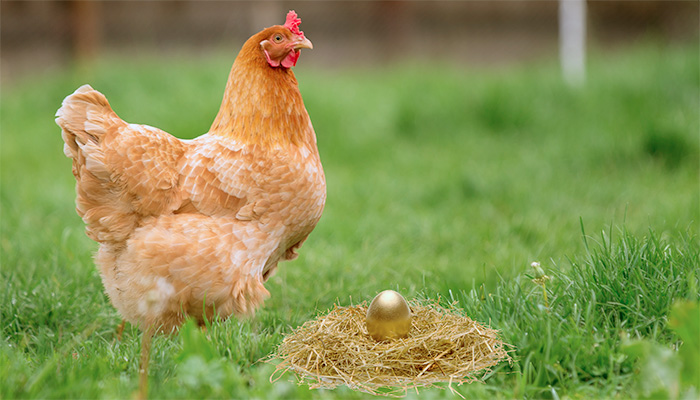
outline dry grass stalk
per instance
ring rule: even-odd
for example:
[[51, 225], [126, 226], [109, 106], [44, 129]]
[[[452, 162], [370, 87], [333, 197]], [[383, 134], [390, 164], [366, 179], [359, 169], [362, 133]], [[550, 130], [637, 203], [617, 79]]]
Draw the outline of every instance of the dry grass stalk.
[[413, 300], [410, 305], [413, 316], [411, 331], [408, 338], [382, 342], [377, 342], [369, 336], [365, 325], [366, 303], [348, 307], [337, 306], [326, 315], [307, 322], [287, 336], [279, 346], [277, 354], [273, 355], [281, 360], [271, 378], [274, 383], [289, 370], [297, 373], [301, 383], [309, 384], [311, 389], [332, 388], [344, 384], [351, 388], [377, 395], [404, 396], [409, 388], [431, 387], [440, 382], [459, 385], [476, 381], [502, 360], [511, 360], [502, 341], [498, 338], [497, 331], [483, 326], [464, 316], [455, 308], [446, 309], [433, 302], [422, 304]]

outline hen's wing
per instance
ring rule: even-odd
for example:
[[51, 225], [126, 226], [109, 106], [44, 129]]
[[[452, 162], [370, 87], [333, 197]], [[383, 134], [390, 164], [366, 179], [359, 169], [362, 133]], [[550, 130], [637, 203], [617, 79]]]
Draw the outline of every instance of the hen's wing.
[[280, 177], [280, 169], [284, 169], [284, 165], [277, 165], [276, 160], [264, 157], [235, 144], [227, 144], [217, 136], [204, 135], [191, 142], [190, 150], [183, 158], [180, 169], [181, 178], [180, 187], [184, 201], [182, 206], [176, 213], [195, 212], [210, 216], [234, 217], [241, 221], [264, 219], [269, 205], [269, 196], [275, 196], [276, 191], [281, 189], [272, 182]]
[[159, 129], [143, 125], [129, 124], [119, 118], [111, 108], [105, 96], [88, 85], [84, 85], [64, 100], [62, 106], [57, 112], [56, 122], [62, 129], [65, 154], [73, 160], [73, 173], [76, 179], [77, 211], [87, 225], [86, 230], [89, 237], [100, 242], [113, 242], [125, 240], [144, 216], [158, 215], [178, 209], [182, 203], [177, 185], [179, 177], [178, 162], [186, 152], [187, 144]]

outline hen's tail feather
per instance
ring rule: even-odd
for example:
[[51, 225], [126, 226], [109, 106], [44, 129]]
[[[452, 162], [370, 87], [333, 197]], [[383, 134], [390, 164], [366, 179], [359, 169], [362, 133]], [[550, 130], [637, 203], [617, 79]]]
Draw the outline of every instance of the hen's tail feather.
[[85, 222], [87, 235], [98, 242], [120, 242], [126, 240], [144, 215], [156, 215], [179, 205], [175, 188], [178, 174], [175, 168], [178, 158], [184, 153], [184, 146], [181, 141], [162, 131], [141, 125], [129, 125], [118, 117], [103, 94], [85, 84], [66, 98], [56, 114], [56, 122], [61, 127], [65, 154], [73, 160], [72, 167], [76, 182], [76, 210]]
[[[88, 85], [83, 85], [72, 94], [65, 98], [60, 109], [56, 112], [56, 123], [61, 127], [65, 155], [73, 160], [72, 170], [76, 180], [76, 210], [85, 222], [88, 236], [97, 241], [124, 241], [136, 222], [135, 215], [127, 209], [118, 210], [119, 202], [114, 193], [109, 170], [104, 159], [104, 152], [101, 147], [105, 137], [114, 125], [125, 124], [113, 111], [104, 95]], [[119, 220], [121, 226], [115, 226], [105, 219], [111, 216]]]
[[123, 123], [114, 112], [103, 94], [95, 90], [89, 85], [83, 85], [72, 94], [64, 99], [62, 106], [56, 113], [56, 122], [62, 129], [62, 135], [65, 143], [64, 152], [69, 158], [75, 158], [78, 154], [80, 146], [86, 146], [90, 142], [95, 145], [100, 143], [107, 130], [107, 126], [116, 122]]

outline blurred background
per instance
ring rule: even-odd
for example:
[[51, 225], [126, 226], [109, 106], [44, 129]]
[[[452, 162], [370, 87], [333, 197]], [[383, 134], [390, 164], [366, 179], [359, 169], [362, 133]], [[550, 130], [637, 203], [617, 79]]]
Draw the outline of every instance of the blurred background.
[[[306, 65], [341, 67], [384, 63], [398, 59], [436, 60], [480, 66], [500, 65], [546, 57], [556, 57], [559, 47], [559, 1], [549, 1], [257, 1], [1, 1], [1, 76], [4, 83], [74, 62], [87, 63], [100, 55], [118, 52], [177, 53], [199, 54], [224, 49], [236, 52], [243, 41], [262, 27], [282, 23], [286, 10], [295, 9], [303, 19], [303, 29], [316, 47], [304, 56]], [[616, 50], [622, 46], [651, 39], [665, 43], [683, 42], [697, 38], [699, 26], [699, 1], [588, 1], [586, 13], [587, 46]]]

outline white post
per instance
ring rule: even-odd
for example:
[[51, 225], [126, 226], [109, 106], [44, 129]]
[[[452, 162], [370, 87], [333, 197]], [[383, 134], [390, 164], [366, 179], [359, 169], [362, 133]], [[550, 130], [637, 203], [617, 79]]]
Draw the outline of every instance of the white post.
[[575, 86], [579, 86], [583, 84], [585, 80], [586, 24], [586, 0], [559, 0], [559, 9], [560, 61], [564, 78], [568, 83]]

